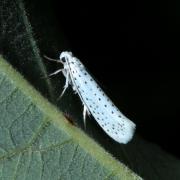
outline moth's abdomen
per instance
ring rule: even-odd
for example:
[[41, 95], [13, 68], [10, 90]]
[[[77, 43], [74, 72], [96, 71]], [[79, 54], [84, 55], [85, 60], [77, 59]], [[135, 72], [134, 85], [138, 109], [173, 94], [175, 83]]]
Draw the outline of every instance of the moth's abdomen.
[[71, 76], [74, 86], [76, 86], [77, 91], [82, 100], [84, 105], [86, 106], [89, 111], [93, 116], [98, 123], [108, 135], [118, 142], [121, 143], [126, 143], [131, 140], [132, 137], [134, 133], [135, 128], [135, 124], [123, 115], [113, 103], [102, 90], [97, 84], [94, 80], [85, 69], [75, 63], [71, 63]]

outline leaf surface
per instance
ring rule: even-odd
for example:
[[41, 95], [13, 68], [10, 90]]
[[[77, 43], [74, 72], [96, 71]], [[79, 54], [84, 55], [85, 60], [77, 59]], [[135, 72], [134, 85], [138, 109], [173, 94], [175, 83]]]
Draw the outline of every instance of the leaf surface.
[[141, 179], [125, 166], [114, 159], [97, 144], [88, 137], [80, 130], [67, 121], [60, 112], [27, 83], [14, 69], [1, 58], [0, 59], [0, 112], [1, 116], [0, 121], [0, 175], [1, 179], [48, 179], [131, 179]]

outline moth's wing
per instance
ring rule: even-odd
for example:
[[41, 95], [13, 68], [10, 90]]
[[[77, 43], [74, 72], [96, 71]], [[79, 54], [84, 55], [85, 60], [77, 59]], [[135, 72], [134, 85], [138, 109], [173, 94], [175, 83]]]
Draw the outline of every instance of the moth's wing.
[[76, 64], [72, 64], [71, 67], [72, 81], [74, 85], [77, 89], [77, 91], [83, 103], [106, 133], [116, 141], [120, 143], [126, 143], [131, 140], [132, 137], [134, 133], [135, 128], [135, 124], [123, 115], [107, 96], [97, 84], [83, 66], [80, 66]]

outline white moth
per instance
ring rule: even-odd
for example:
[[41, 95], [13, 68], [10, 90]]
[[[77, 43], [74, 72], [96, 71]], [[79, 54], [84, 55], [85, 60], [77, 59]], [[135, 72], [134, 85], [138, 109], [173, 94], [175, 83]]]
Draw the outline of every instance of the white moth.
[[[71, 52], [62, 52], [58, 61], [64, 65], [63, 69], [60, 69], [50, 75], [54, 75], [60, 72], [62, 72], [66, 79], [64, 89], [60, 97], [62, 96], [68, 87], [68, 85], [71, 85], [73, 89], [79, 96], [83, 104], [84, 109], [83, 112], [84, 124], [85, 122], [86, 114], [90, 115], [91, 114], [106, 133], [117, 142], [126, 144], [128, 142], [132, 139], [135, 129], [136, 125], [121, 113], [118, 109], [102, 90], [91, 76], [86, 70], [84, 66], [79, 59], [73, 56]], [[51, 60], [53, 59], [47, 58]]]

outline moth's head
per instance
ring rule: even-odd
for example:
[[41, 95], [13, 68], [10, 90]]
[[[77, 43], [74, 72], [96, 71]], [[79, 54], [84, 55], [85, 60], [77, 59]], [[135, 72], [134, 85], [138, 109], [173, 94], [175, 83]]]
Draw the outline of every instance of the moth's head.
[[60, 60], [64, 63], [65, 63], [71, 59], [72, 59], [73, 55], [72, 56], [72, 52], [64, 51], [60, 54]]

